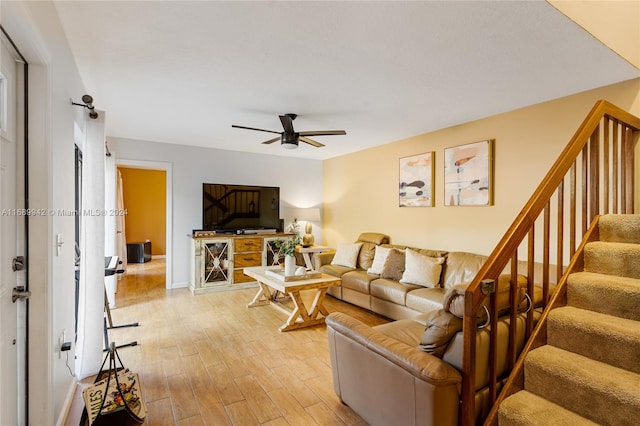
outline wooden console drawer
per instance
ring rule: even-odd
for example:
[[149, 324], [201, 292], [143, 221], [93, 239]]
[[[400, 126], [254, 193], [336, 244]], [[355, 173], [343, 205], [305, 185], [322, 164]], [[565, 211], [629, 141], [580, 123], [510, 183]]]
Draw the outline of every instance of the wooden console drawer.
[[235, 250], [236, 254], [239, 252], [262, 252], [263, 248], [263, 242], [262, 238], [239, 238], [235, 240]]
[[262, 263], [262, 253], [257, 252], [255, 253], [237, 253], [237, 251], [234, 255], [234, 268], [242, 268], [252, 266], [260, 266]]
[[234, 284], [248, 282], [255, 281], [254, 279], [248, 276], [243, 273], [243, 269], [237, 269], [235, 270], [234, 271], [234, 278], [233, 280]]

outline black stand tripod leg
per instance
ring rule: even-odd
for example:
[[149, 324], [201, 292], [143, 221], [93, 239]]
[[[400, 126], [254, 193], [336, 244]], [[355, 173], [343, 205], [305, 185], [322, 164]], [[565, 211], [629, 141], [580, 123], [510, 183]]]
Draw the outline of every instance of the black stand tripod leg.
[[[109, 349], [108, 329], [122, 328], [129, 327], [135, 327], [140, 326], [138, 322], [123, 325], [113, 326], [109, 304], [107, 294], [105, 288], [104, 303], [105, 316], [104, 321], [104, 332], [105, 348], [102, 352], [108, 351]], [[116, 346], [116, 348], [129, 347], [138, 345], [136, 340], [127, 344]]]
[[108, 328], [107, 325], [107, 319], [106, 317], [102, 320], [104, 320], [104, 347], [103, 352], [109, 350]]

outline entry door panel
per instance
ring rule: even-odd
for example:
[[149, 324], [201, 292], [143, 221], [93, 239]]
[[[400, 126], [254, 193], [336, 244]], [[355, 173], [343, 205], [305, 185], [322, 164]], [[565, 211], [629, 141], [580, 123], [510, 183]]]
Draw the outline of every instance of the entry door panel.
[[18, 157], [22, 145], [18, 141], [18, 102], [19, 68], [12, 52], [3, 36], [1, 44], [0, 81], [0, 425], [19, 425], [24, 423], [25, 331], [25, 301], [20, 299], [14, 301], [12, 296], [14, 291], [24, 279], [24, 272], [19, 272], [19, 265], [13, 261], [18, 254], [18, 247], [24, 249], [24, 244], [18, 242], [21, 233], [17, 229], [23, 229], [24, 218], [27, 212], [19, 208], [18, 179], [19, 172]]

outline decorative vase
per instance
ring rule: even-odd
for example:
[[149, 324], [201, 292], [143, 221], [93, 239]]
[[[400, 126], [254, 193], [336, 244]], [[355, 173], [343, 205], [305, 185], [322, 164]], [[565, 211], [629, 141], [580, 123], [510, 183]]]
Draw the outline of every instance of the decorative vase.
[[291, 276], [295, 275], [296, 267], [296, 261], [295, 256], [291, 255], [286, 255], [285, 258], [285, 266], [284, 270], [285, 276]]
[[302, 243], [303, 247], [309, 247], [313, 245], [314, 243], [314, 236], [312, 233], [312, 226], [311, 222], [307, 222], [305, 228], [305, 234], [302, 238]]

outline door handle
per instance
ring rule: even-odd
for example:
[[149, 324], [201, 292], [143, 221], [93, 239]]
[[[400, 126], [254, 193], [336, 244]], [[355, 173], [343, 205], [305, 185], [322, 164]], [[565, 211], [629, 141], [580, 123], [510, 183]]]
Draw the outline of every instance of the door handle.
[[21, 300], [25, 300], [29, 298], [31, 294], [31, 292], [30, 291], [26, 291], [24, 287], [22, 286], [18, 286], [13, 288], [12, 293], [12, 302], [15, 303], [18, 299]]

